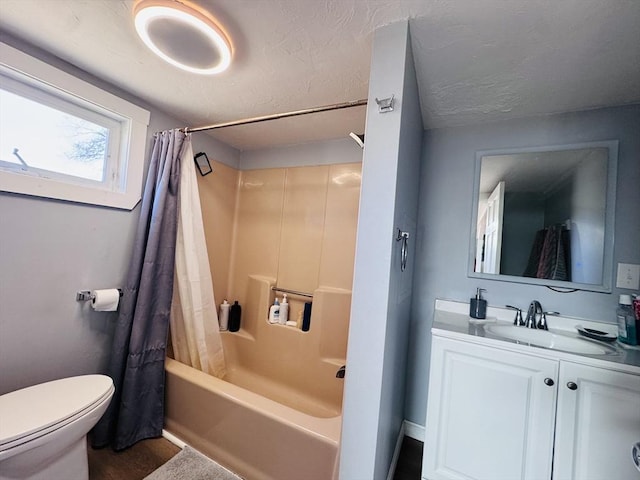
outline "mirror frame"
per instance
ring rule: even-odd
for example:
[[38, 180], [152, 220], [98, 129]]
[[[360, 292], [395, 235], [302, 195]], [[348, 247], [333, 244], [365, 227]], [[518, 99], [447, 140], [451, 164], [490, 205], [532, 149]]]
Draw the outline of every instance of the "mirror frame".
[[[611, 294], [612, 288], [613, 258], [615, 227], [615, 214], [618, 154], [618, 140], [601, 141], [544, 146], [538, 147], [508, 148], [489, 150], [480, 150], [475, 152], [475, 168], [471, 219], [472, 223], [469, 248], [468, 267], [468, 277], [551, 287], [563, 289], [573, 289]], [[482, 157], [496, 155], [510, 155], [522, 153], [528, 153], [558, 151], [592, 148], [608, 148], [606, 191], [605, 228], [603, 265], [603, 275], [601, 284], [591, 284], [498, 274], [477, 273], [473, 269], [476, 253], [476, 244], [477, 220], [479, 197], [479, 189]]]

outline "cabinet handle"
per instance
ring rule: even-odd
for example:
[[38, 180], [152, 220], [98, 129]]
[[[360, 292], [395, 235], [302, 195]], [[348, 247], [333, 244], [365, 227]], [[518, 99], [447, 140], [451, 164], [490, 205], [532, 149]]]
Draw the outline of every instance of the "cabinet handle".
[[548, 386], [553, 386], [554, 384], [554, 383], [553, 379], [547, 377], [547, 378], [544, 379], [544, 383]]
[[571, 390], [577, 390], [578, 387], [576, 383], [572, 382], [568, 382], [567, 385], [567, 387]]

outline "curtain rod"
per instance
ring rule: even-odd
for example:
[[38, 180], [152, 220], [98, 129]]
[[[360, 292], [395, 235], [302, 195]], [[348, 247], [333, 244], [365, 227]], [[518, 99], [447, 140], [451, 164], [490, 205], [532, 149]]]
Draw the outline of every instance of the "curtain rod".
[[363, 99], [355, 101], [346, 102], [299, 110], [295, 111], [255, 117], [198, 127], [186, 127], [182, 129], [185, 133], [191, 133], [227, 127], [249, 124], [256, 123], [278, 119], [309, 114], [355, 107], [367, 105], [367, 99]]

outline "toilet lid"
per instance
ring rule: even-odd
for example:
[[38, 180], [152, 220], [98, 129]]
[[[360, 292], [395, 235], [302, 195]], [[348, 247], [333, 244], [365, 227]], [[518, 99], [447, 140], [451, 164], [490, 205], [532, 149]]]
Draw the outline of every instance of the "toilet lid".
[[102, 375], [85, 375], [57, 380], [29, 387], [0, 396], [0, 446], [4, 445], [62, 422], [80, 414], [113, 393], [113, 383], [110, 377]]

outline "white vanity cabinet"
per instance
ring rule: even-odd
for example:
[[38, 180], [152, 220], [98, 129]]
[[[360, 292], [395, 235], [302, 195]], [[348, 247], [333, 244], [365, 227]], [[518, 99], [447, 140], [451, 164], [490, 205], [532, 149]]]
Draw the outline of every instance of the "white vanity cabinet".
[[631, 461], [631, 446], [640, 440], [640, 376], [587, 366], [567, 361], [560, 361], [560, 375], [556, 424], [556, 435], [553, 468], [553, 479], [598, 480], [602, 479], [639, 480], [640, 474]]
[[557, 390], [558, 362], [551, 360], [435, 336], [432, 341], [430, 377], [423, 460], [423, 477], [432, 480], [490, 479], [494, 480], [547, 479], [551, 477], [551, 451], [553, 446], [554, 418]]
[[640, 440], [640, 376], [580, 364], [538, 354], [524, 353], [433, 335], [422, 475], [427, 480], [539, 480], [638, 480], [640, 475], [631, 462], [631, 445]]

